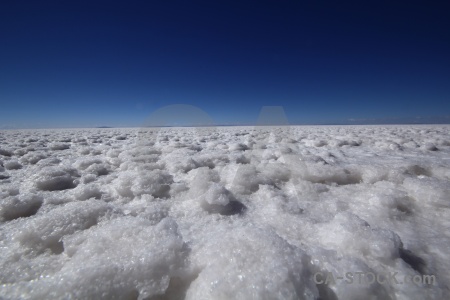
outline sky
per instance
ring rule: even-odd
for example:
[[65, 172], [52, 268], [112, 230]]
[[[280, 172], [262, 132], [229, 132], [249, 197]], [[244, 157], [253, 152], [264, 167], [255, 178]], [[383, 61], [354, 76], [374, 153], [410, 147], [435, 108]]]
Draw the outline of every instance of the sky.
[[314, 124], [439, 122], [450, 123], [450, 3], [446, 1], [286, 1], [221, 1], [24, 1], [2, 2], [0, 9], [0, 128], [81, 127], [110, 126], [138, 126], [161, 111], [167, 113], [168, 107], [191, 107], [205, 114], [216, 124], [255, 124], [263, 106], [282, 107], [290, 124]]

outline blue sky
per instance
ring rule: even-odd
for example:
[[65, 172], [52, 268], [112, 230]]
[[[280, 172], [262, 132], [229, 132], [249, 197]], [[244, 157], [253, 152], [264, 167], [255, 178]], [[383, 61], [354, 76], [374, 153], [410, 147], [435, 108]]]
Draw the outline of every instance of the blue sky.
[[138, 126], [152, 113], [169, 105], [184, 104], [195, 106], [204, 111], [218, 124], [250, 124], [255, 123], [262, 106], [282, 106], [291, 124], [310, 124], [366, 122], [408, 122], [420, 117], [427, 122], [446, 120], [450, 115], [450, 6], [444, 1], [289, 1], [219, 1], [12, 1], [2, 4], [0, 11], [0, 128], [19, 127]]

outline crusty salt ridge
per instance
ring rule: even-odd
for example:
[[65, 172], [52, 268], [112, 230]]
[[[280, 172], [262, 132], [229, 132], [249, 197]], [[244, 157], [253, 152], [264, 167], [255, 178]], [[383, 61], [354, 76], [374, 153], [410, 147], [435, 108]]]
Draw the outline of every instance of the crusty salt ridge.
[[[450, 299], [450, 263], [448, 252], [450, 241], [450, 125], [405, 126], [354, 126], [220, 127], [210, 130], [199, 128], [160, 128], [154, 133], [141, 129], [0, 130], [0, 297], [7, 299], [82, 299], [369, 299]], [[317, 271], [342, 276], [347, 272], [397, 272], [399, 280], [406, 275], [436, 275], [436, 284], [350, 284], [337, 280], [326, 285], [315, 285], [313, 275]], [[142, 142], [145, 133], [153, 138], [148, 143]]]

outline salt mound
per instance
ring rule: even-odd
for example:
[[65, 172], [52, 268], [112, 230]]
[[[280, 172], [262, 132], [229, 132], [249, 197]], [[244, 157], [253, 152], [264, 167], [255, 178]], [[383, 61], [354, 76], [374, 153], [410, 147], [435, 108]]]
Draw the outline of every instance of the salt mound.
[[17, 170], [22, 168], [22, 166], [17, 160], [13, 159], [13, 160], [6, 161], [4, 164], [4, 167], [8, 170]]
[[14, 196], [3, 198], [0, 204], [0, 221], [7, 221], [15, 219], [22, 217], [28, 217], [34, 215], [42, 205], [43, 201], [42, 196], [32, 195], [26, 195]]
[[149, 194], [155, 197], [160, 198], [167, 197], [170, 189], [170, 184], [173, 183], [173, 179], [171, 175], [164, 171], [158, 170], [152, 170], [150, 171], [142, 171], [138, 172], [128, 171], [122, 172], [114, 182], [114, 186], [119, 195], [125, 197], [131, 197], [140, 196], [145, 194]]
[[70, 189], [74, 188], [77, 185], [76, 178], [79, 177], [77, 170], [65, 167], [48, 166], [42, 169], [38, 174], [34, 176], [35, 180], [35, 184], [37, 189], [45, 191], [52, 191]]
[[42, 159], [47, 158], [45, 157], [47, 156], [42, 153], [40, 153], [30, 152], [21, 157], [20, 161], [24, 164], [35, 164]]
[[61, 143], [53, 143], [49, 145], [49, 148], [52, 150], [63, 150], [71, 148], [69, 144]]
[[[126, 217], [113, 220], [63, 239], [64, 251], [66, 258], [59, 269], [45, 276], [28, 283], [20, 282], [3, 288], [3, 295], [9, 298], [16, 298], [21, 297], [23, 291], [32, 291], [34, 299], [44, 298], [48, 299], [69, 298], [81, 299], [92, 298], [125, 299], [132, 297], [138, 299], [143, 299], [156, 295], [162, 294], [167, 290], [171, 278], [177, 276], [184, 263], [185, 252], [183, 248], [184, 244], [177, 232], [176, 222], [168, 219], [161, 222], [156, 226], [151, 226], [147, 220], [137, 218]], [[110, 282], [106, 286], [103, 282]]]
[[203, 247], [194, 255], [194, 262], [201, 267], [201, 271], [189, 288], [186, 299], [274, 299], [278, 298], [287, 299], [317, 299], [319, 294], [315, 284], [312, 279], [309, 260], [304, 251], [290, 245], [273, 232], [253, 227], [248, 227], [230, 232], [226, 230], [211, 233]]
[[0, 155], [8, 157], [12, 156], [12, 154], [13, 154], [11, 150], [3, 148], [0, 148]]

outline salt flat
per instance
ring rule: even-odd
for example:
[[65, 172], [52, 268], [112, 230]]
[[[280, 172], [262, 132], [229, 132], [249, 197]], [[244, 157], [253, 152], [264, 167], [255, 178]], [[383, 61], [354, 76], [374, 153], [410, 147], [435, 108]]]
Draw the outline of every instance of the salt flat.
[[[159, 128], [20, 130], [0, 131], [0, 297], [8, 299], [323, 299], [450, 299], [450, 125], [403, 126], [322, 126]], [[378, 274], [395, 273], [398, 282], [407, 276], [435, 275], [435, 283], [351, 282], [337, 279], [318, 285], [316, 274], [332, 274], [336, 277], [358, 272]]]

